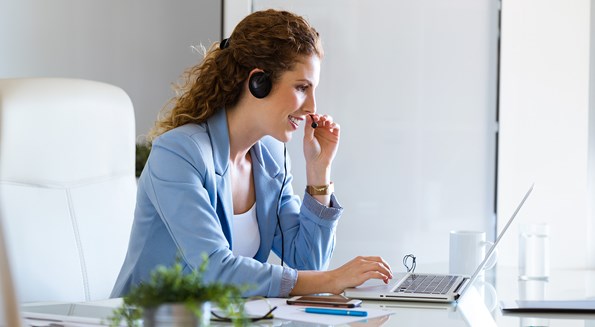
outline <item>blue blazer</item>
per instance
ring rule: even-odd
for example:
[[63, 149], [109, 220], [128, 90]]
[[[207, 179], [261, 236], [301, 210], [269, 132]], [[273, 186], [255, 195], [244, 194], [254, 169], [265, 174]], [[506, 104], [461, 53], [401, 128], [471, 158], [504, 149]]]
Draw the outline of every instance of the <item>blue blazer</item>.
[[[298, 270], [317, 270], [326, 269], [334, 249], [336, 224], [343, 210], [333, 194], [330, 207], [323, 206], [305, 192], [303, 202], [292, 192], [292, 177], [288, 168], [286, 181], [282, 188], [284, 173], [284, 151], [282, 143], [270, 137], [263, 138], [251, 148], [256, 199], [256, 211], [260, 237], [260, 247], [253, 259], [232, 254], [233, 243], [232, 226], [233, 209], [229, 168], [229, 136], [225, 109], [221, 109], [205, 123], [184, 125], [164, 133], [154, 141], [148, 161], [139, 179], [135, 215], [127, 254], [112, 293], [112, 297], [123, 297], [131, 287], [149, 279], [151, 271], [158, 265], [172, 265], [179, 255], [186, 273], [199, 267], [204, 252], [210, 258], [204, 278], [205, 283], [215, 281], [251, 287], [244, 295], [251, 296], [286, 297], [295, 285]], [[278, 211], [285, 245], [284, 262], [292, 268], [266, 263], [271, 250], [281, 257], [281, 235], [277, 220]], [[277, 199], [282, 189], [283, 193], [279, 204]]]

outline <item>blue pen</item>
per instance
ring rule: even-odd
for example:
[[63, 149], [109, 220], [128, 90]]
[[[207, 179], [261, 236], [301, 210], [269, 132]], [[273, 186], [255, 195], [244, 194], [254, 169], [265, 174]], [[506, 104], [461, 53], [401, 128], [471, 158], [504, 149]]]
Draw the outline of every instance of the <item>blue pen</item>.
[[365, 311], [361, 311], [347, 310], [338, 309], [316, 308], [311, 308], [309, 307], [304, 309], [306, 313], [328, 314], [336, 315], [351, 316], [365, 317], [369, 314]]

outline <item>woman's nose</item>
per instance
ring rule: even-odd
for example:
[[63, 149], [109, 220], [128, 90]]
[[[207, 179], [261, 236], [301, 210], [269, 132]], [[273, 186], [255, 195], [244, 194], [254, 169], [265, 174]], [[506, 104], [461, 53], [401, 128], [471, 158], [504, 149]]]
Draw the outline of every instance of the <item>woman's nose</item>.
[[302, 108], [303, 110], [304, 111], [310, 114], [312, 114], [316, 113], [316, 102], [314, 94], [310, 94], [312, 95], [309, 95], [304, 103]]

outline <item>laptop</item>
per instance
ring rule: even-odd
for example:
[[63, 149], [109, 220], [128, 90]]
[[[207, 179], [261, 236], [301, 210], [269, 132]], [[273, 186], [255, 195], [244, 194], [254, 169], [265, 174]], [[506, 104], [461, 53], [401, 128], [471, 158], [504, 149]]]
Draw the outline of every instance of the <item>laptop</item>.
[[475, 281], [480, 274], [502, 238], [533, 190], [534, 185], [531, 185], [512, 215], [500, 233], [471, 277], [459, 275], [435, 274], [428, 274], [412, 272], [397, 274], [389, 284], [373, 285], [376, 281], [370, 281], [354, 288], [349, 288], [345, 290], [344, 295], [350, 298], [381, 300], [406, 301], [437, 302], [443, 302], [445, 303], [457, 301]]

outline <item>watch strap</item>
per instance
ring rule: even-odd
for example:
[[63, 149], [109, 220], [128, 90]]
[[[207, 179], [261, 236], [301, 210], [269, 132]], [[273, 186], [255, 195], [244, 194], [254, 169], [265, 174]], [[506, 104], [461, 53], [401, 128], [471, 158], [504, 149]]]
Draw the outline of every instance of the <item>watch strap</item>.
[[334, 191], [334, 185], [332, 181], [330, 184], [324, 185], [310, 185], [306, 186], [306, 192], [311, 195], [329, 195], [333, 193]]

